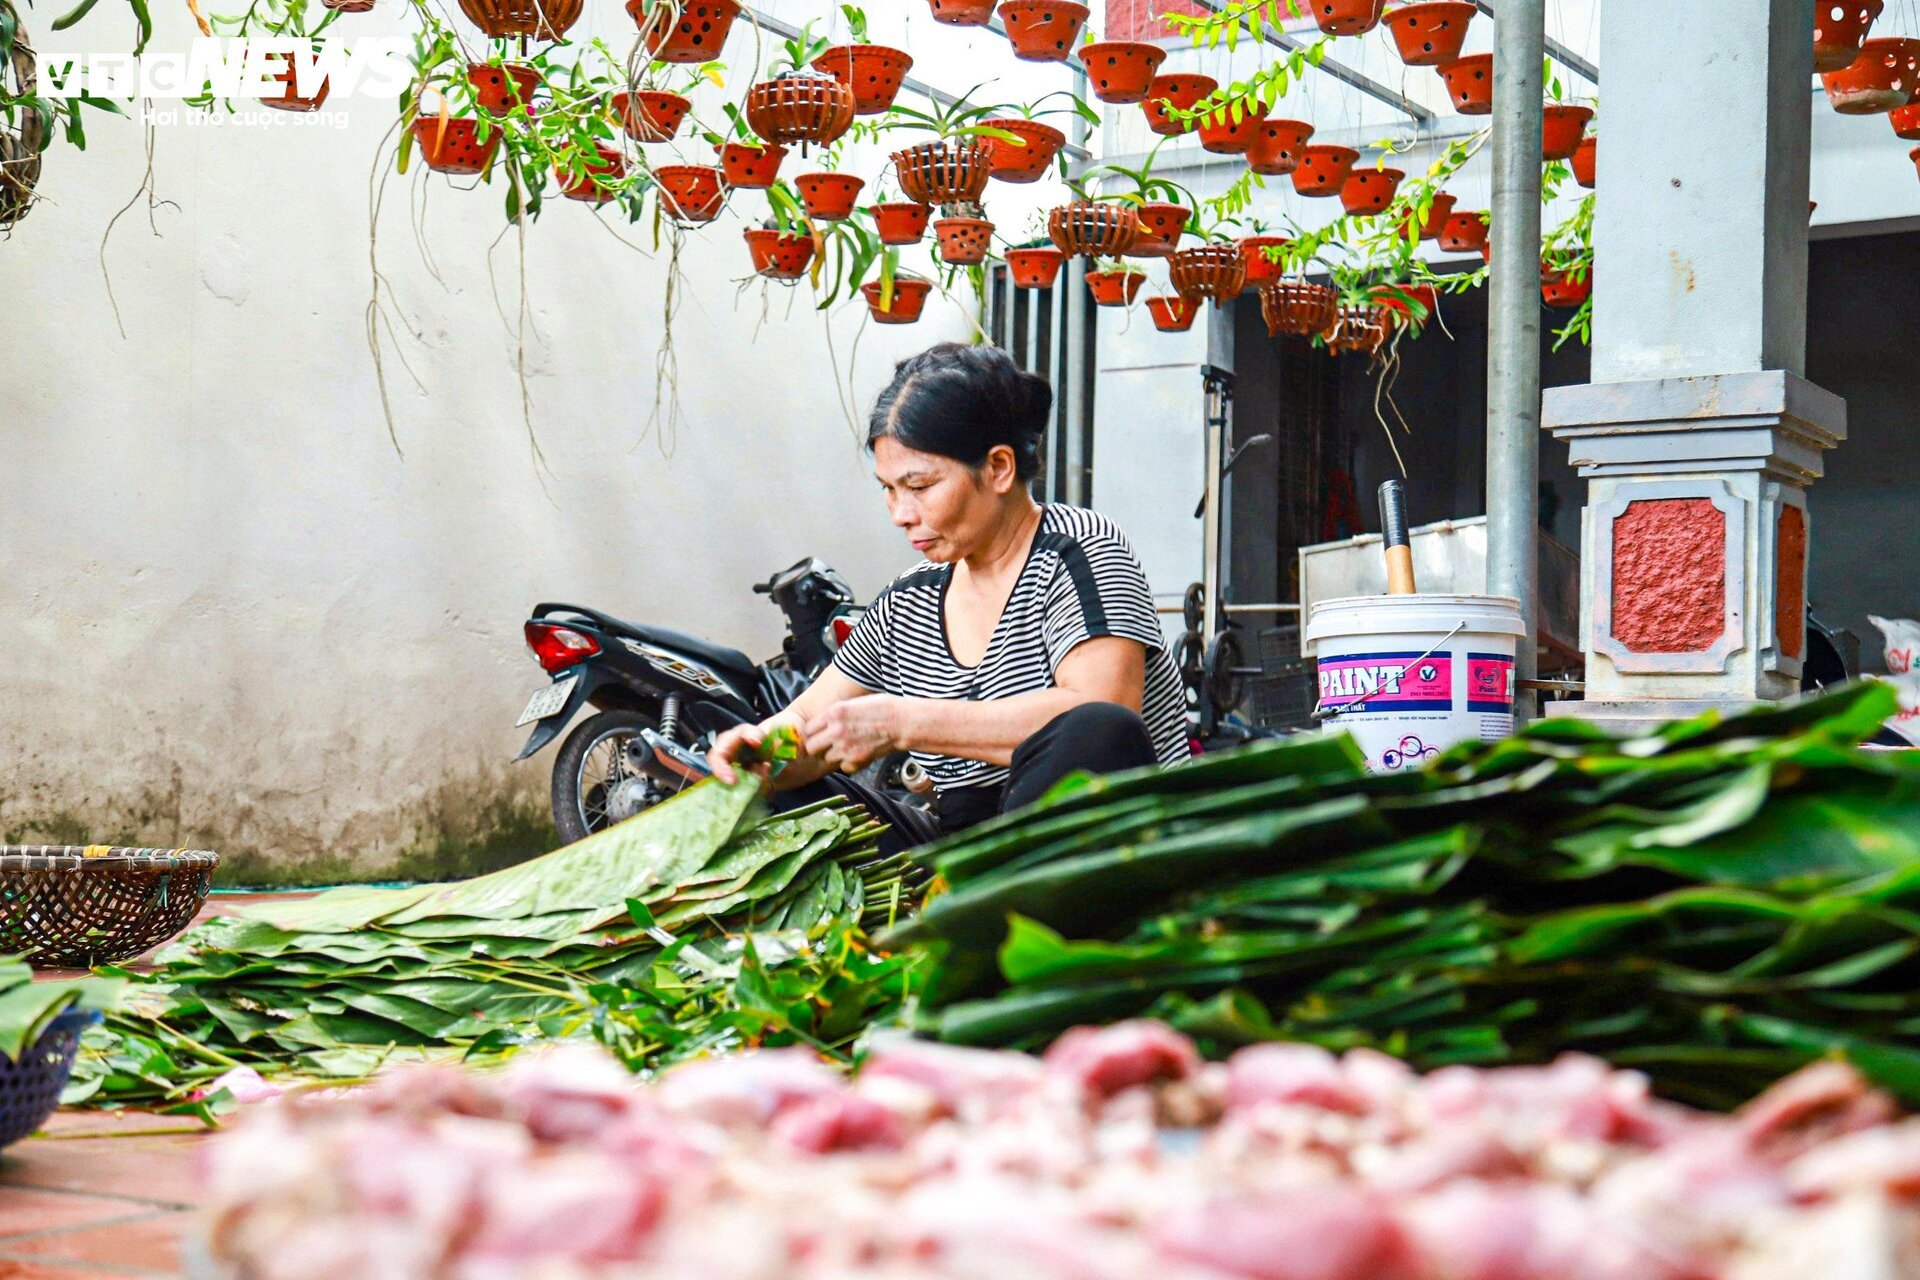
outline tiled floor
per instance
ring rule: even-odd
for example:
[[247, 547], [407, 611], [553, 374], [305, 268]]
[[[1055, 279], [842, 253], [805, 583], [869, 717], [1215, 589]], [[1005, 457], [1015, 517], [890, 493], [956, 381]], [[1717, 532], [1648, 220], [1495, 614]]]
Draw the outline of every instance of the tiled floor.
[[[178, 1117], [92, 1111], [61, 1111], [38, 1135], [0, 1151], [0, 1280], [105, 1280], [110, 1277], [185, 1277], [181, 1248], [195, 1226], [195, 1150], [210, 1134], [195, 1122]], [[213, 899], [201, 917], [231, 909], [249, 898], [223, 895]]]

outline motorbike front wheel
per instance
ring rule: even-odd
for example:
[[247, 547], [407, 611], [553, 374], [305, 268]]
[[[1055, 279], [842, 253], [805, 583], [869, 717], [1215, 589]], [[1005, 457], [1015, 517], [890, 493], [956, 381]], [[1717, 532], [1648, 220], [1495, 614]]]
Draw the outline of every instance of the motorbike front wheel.
[[551, 784], [551, 801], [557, 832], [563, 843], [571, 843], [635, 814], [667, 797], [668, 793], [655, 782], [635, 772], [628, 760], [627, 745], [644, 729], [658, 728], [653, 716], [626, 710], [601, 711], [581, 722], [570, 733], [556, 755]]

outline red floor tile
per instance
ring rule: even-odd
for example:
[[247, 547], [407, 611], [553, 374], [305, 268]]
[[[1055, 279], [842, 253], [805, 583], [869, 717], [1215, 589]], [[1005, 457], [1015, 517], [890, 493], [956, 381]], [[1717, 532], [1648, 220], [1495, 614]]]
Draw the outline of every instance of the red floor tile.
[[135, 1202], [100, 1196], [47, 1191], [10, 1186], [0, 1198], [0, 1251], [9, 1248], [11, 1237], [67, 1228], [148, 1211], [148, 1207]]
[[0, 1188], [22, 1187], [134, 1198], [154, 1207], [190, 1207], [197, 1203], [197, 1147], [204, 1137], [197, 1135], [169, 1135], [146, 1137], [85, 1139], [30, 1139], [16, 1144], [0, 1154]]
[[179, 1273], [182, 1269], [180, 1246], [182, 1233], [192, 1221], [191, 1214], [162, 1210], [147, 1217], [71, 1229], [18, 1240], [10, 1240], [0, 1246], [0, 1252], [14, 1258], [135, 1269], [164, 1273]]
[[51, 1262], [17, 1260], [0, 1257], [0, 1280], [127, 1280], [138, 1273], [123, 1271], [103, 1271], [82, 1265], [72, 1266]]

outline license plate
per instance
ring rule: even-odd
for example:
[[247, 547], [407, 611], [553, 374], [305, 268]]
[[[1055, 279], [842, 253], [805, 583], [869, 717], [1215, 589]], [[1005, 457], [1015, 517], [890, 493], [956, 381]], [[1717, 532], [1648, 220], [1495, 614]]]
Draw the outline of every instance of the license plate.
[[536, 692], [527, 704], [515, 726], [519, 727], [556, 714], [565, 706], [576, 681], [570, 678], [552, 684]]

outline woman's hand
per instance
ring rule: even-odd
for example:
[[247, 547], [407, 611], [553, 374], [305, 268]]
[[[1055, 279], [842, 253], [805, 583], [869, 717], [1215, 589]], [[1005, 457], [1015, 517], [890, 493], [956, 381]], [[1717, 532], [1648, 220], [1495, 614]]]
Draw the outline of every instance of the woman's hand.
[[834, 704], [801, 730], [804, 751], [808, 756], [822, 759], [830, 767], [850, 774], [894, 750], [905, 749], [910, 710], [906, 699], [880, 694], [867, 694]]
[[[789, 711], [755, 725], [739, 725], [725, 731], [716, 739], [707, 756], [707, 763], [714, 776], [724, 783], [731, 784], [737, 780], [739, 770], [737, 766], [741, 756], [759, 748], [772, 730], [783, 725], [792, 727], [804, 739], [806, 724]], [[745, 766], [764, 779], [769, 775], [769, 767], [763, 764]]]

